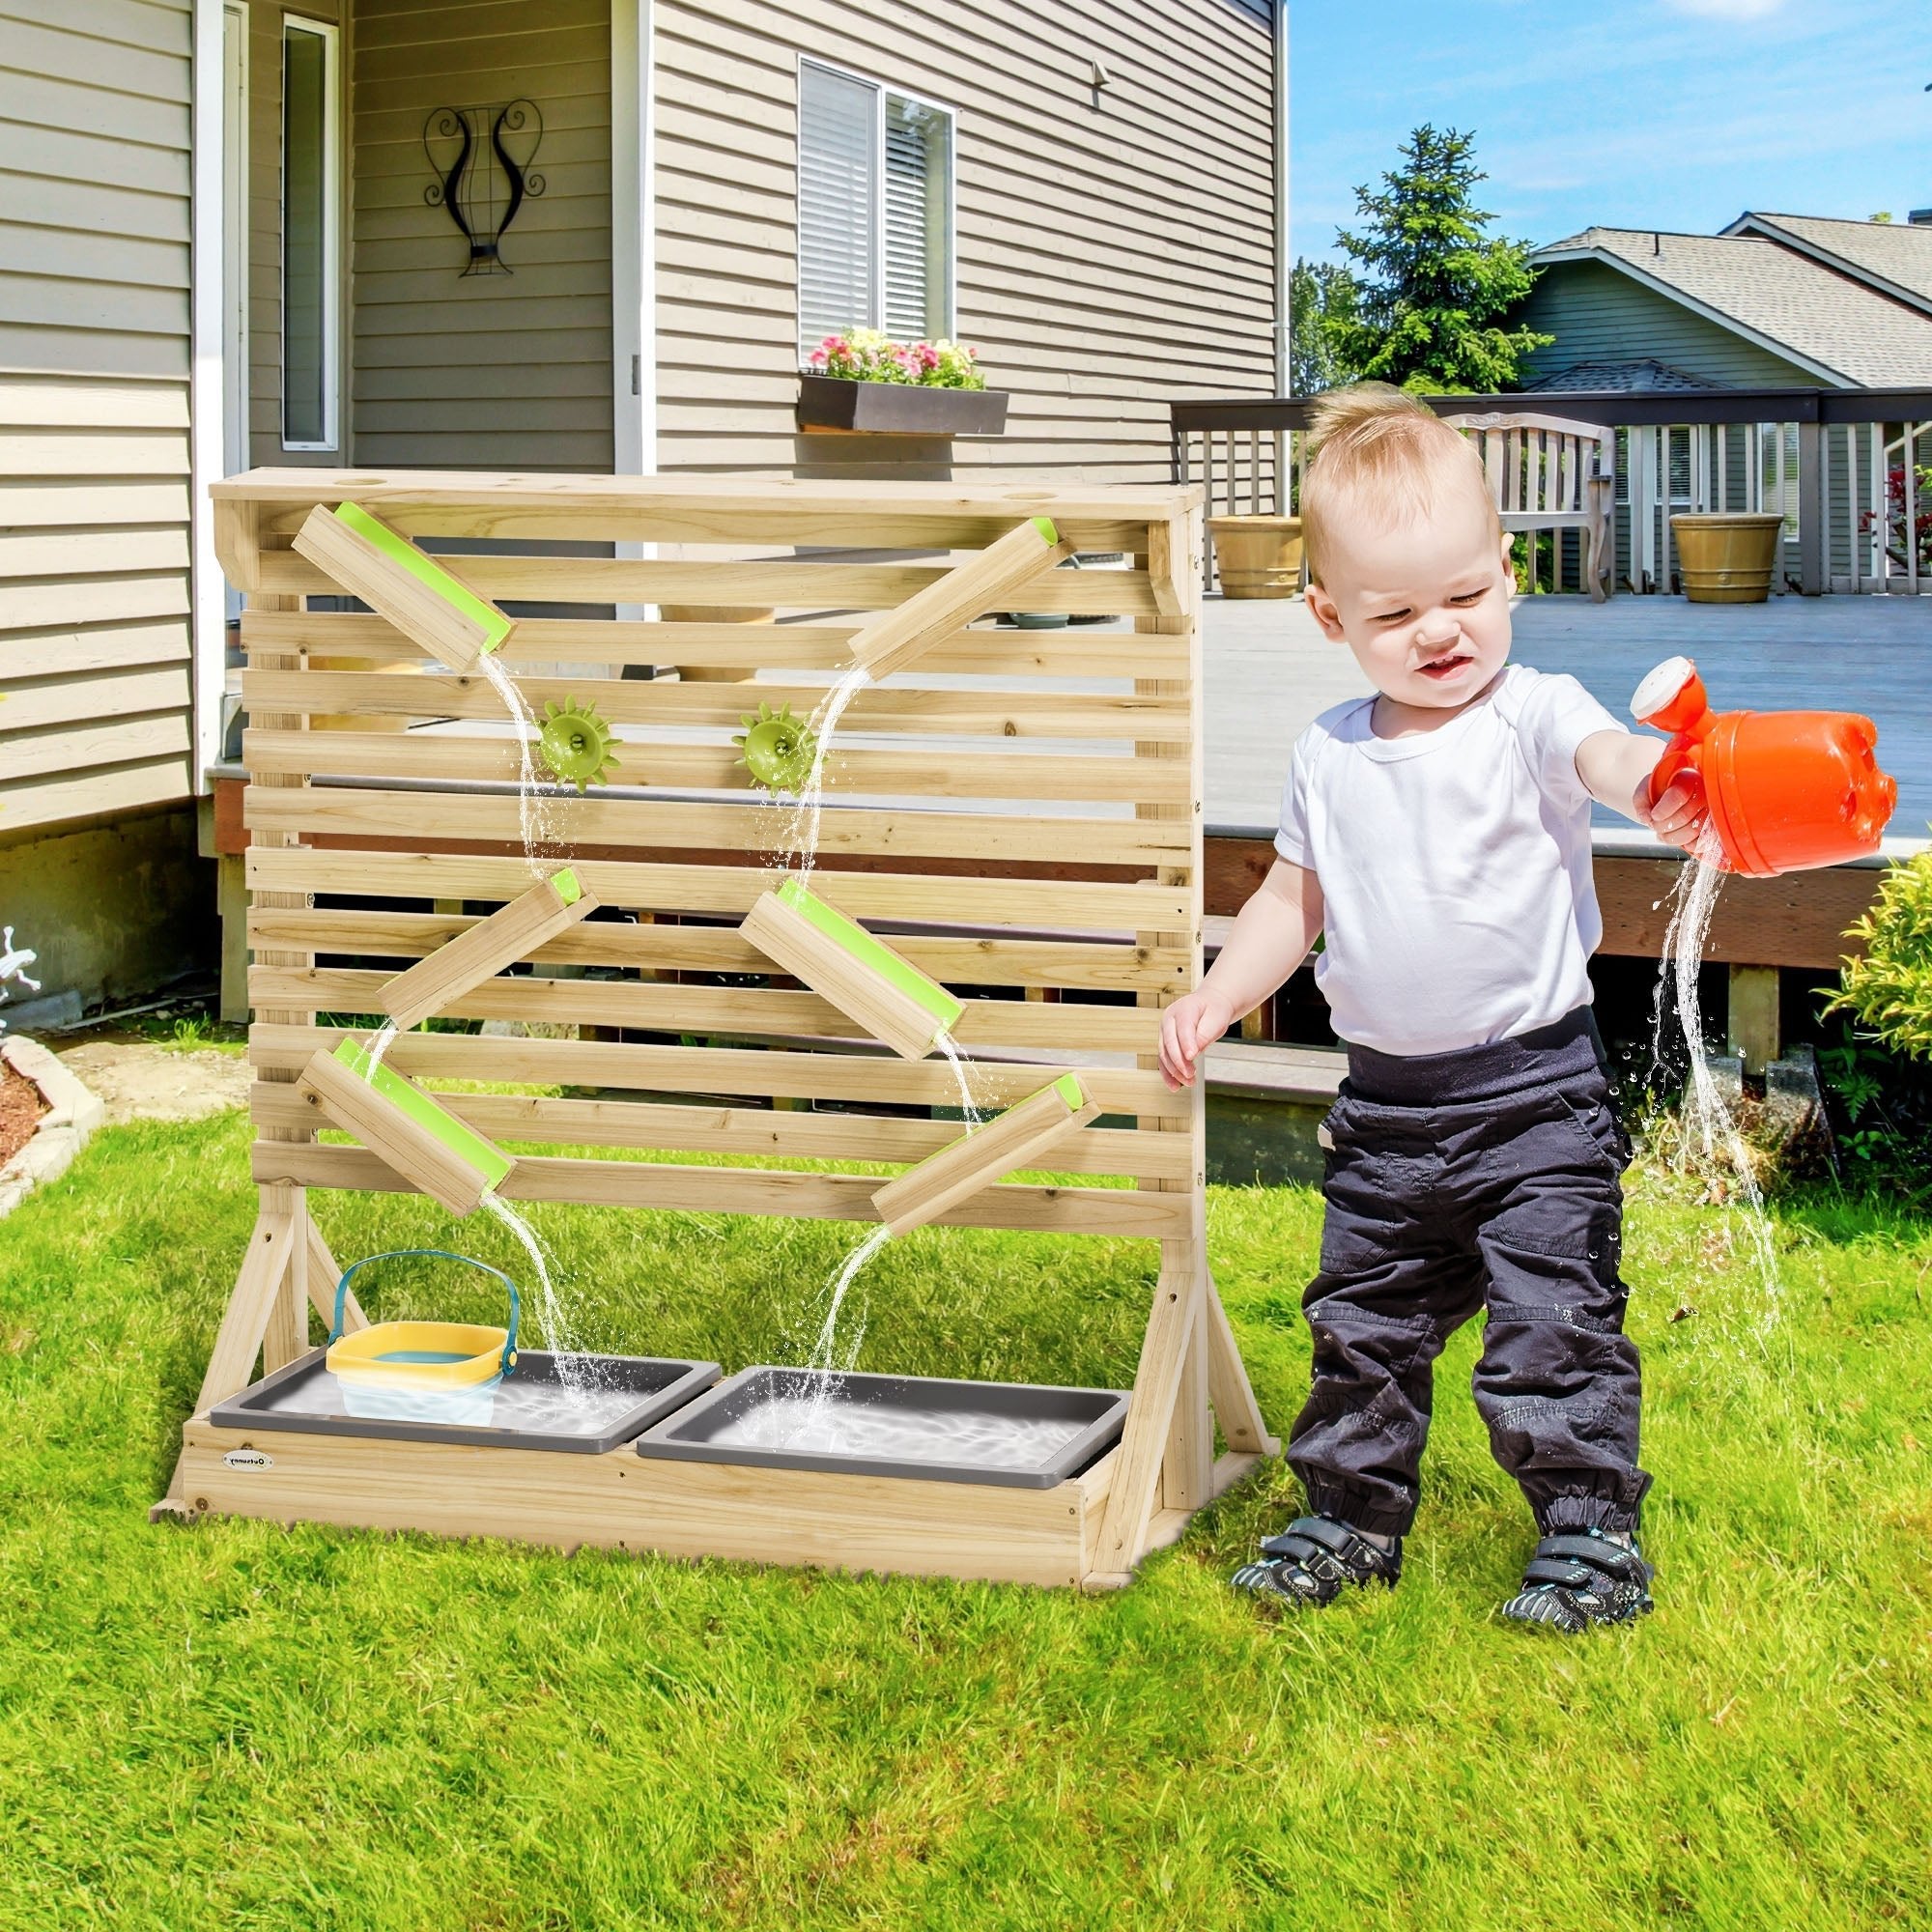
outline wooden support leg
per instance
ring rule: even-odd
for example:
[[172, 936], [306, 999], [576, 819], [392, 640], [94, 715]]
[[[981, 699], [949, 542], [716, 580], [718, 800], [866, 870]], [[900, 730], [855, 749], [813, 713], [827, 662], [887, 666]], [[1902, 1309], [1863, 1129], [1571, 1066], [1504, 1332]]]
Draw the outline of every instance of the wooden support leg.
[[285, 1268], [270, 1308], [261, 1345], [264, 1374], [270, 1374], [298, 1358], [307, 1349], [309, 1217], [304, 1189], [293, 1188], [294, 1205]]
[[[248, 1385], [258, 1351], [268, 1353], [273, 1346], [269, 1339], [277, 1319], [277, 1304], [292, 1286], [293, 1265], [307, 1218], [299, 1189], [273, 1184], [261, 1189], [262, 1204], [239, 1278], [229, 1299], [196, 1403], [197, 1414]], [[149, 1511], [150, 1520], [190, 1516], [179, 1457], [166, 1492]]]
[[1730, 1052], [1742, 1057], [1746, 1071], [1757, 1075], [1781, 1055], [1779, 971], [1775, 967], [1732, 964], [1729, 969], [1728, 1044]]
[[[308, 1298], [327, 1329], [333, 1324], [335, 1293], [342, 1271], [311, 1216], [307, 1230], [308, 1264], [306, 1285]], [[352, 1333], [368, 1326], [368, 1321], [352, 1288], [347, 1298], [344, 1316], [344, 1333]]]
[[1209, 1272], [1206, 1286], [1207, 1369], [1209, 1397], [1219, 1428], [1230, 1451], [1267, 1455], [1279, 1454], [1280, 1440], [1267, 1432], [1224, 1308]]
[[1186, 1355], [1206, 1280], [1198, 1243], [1164, 1243], [1169, 1252], [1178, 1247], [1184, 1258], [1165, 1261], [1155, 1292], [1095, 1560], [1096, 1571], [1117, 1576], [1131, 1571], [1142, 1552], [1160, 1483], [1161, 1467], [1183, 1378]]
[[298, 1228], [291, 1188], [270, 1185], [262, 1190], [263, 1204], [238, 1281], [220, 1325], [197, 1402], [198, 1413], [246, 1386], [270, 1321], [273, 1303], [288, 1271]]
[[245, 860], [240, 855], [217, 855], [217, 911], [221, 933], [219, 998], [219, 1017], [223, 1022], [246, 1024], [250, 1015], [247, 982], [249, 951], [246, 928], [248, 895], [245, 879]]
[[1213, 1420], [1208, 1407], [1208, 1321], [1205, 1290], [1194, 1294], [1195, 1315], [1188, 1333], [1176, 1401], [1161, 1465], [1161, 1508], [1194, 1511], [1211, 1499], [1213, 1469]]

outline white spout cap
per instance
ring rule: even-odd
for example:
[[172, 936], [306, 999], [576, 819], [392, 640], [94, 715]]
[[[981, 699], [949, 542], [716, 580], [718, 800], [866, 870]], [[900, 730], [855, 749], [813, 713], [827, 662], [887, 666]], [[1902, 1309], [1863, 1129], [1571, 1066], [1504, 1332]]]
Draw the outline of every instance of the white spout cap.
[[1659, 664], [1642, 679], [1630, 703], [1631, 714], [1639, 722], [1646, 722], [1669, 704], [1696, 673], [1692, 659], [1679, 655]]

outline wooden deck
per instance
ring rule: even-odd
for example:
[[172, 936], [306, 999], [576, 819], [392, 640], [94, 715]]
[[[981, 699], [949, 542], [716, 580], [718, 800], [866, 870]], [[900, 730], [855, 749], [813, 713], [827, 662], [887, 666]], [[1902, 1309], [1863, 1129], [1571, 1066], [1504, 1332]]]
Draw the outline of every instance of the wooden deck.
[[[1696, 659], [1715, 705], [1722, 709], [1830, 708], [1864, 711], [1880, 725], [1880, 760], [1900, 783], [1892, 838], [1922, 842], [1932, 816], [1932, 600], [1846, 596], [1776, 598], [1762, 606], [1697, 606], [1677, 597], [1621, 596], [1602, 606], [1569, 596], [1519, 600], [1515, 614], [1515, 660], [1544, 670], [1573, 673], [1620, 719], [1643, 672], [1664, 658], [1680, 653]], [[1323, 639], [1302, 602], [1213, 601], [1206, 605], [1207, 815], [1209, 833], [1272, 837], [1290, 749], [1299, 731], [1325, 707], [1370, 690], [1346, 647]], [[1600, 809], [1600, 825], [1636, 830], [1615, 814]]]
[[[1899, 781], [1900, 802], [1885, 850], [1891, 857], [1921, 847], [1932, 816], [1932, 600], [1791, 596], [1754, 607], [1690, 606], [1680, 598], [1626, 596], [1595, 607], [1577, 596], [1518, 601], [1514, 658], [1543, 669], [1573, 673], [1619, 718], [1645, 670], [1672, 654], [1692, 656], [1719, 708], [1833, 708], [1864, 711], [1880, 725], [1880, 760]], [[1236, 913], [1268, 867], [1280, 791], [1293, 739], [1321, 710], [1369, 690], [1347, 649], [1323, 639], [1302, 603], [1211, 601], [1207, 605], [1207, 907], [1210, 917]], [[1878, 862], [1727, 884], [1711, 928], [1706, 957], [1739, 967], [1833, 969], [1844, 953], [1843, 931], [1869, 904], [1877, 883]], [[1606, 953], [1655, 958], [1662, 945], [1678, 858], [1634, 824], [1601, 807], [1596, 813], [1596, 872]]]

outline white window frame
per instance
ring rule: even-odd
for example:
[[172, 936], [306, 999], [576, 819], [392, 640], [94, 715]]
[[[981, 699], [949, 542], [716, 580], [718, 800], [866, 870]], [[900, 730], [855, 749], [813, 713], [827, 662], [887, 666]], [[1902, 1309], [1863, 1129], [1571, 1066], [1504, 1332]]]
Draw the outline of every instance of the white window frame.
[[[322, 345], [324, 438], [319, 440], [290, 440], [287, 435], [287, 401], [285, 393], [278, 396], [280, 448], [289, 451], [337, 452], [340, 448], [341, 263], [342, 206], [340, 31], [335, 25], [286, 13], [282, 17], [282, 86], [286, 86], [286, 50], [290, 35], [308, 34], [324, 42], [323, 204], [324, 208]], [[284, 103], [284, 131], [279, 140], [278, 186], [282, 289], [286, 291], [286, 107]], [[279, 369], [284, 380], [287, 369], [284, 315]]]
[[[803, 132], [803, 71], [809, 67], [873, 89], [872, 135], [874, 169], [879, 187], [874, 205], [869, 302], [874, 320], [863, 326], [884, 328], [886, 306], [886, 104], [888, 97], [945, 118], [948, 128], [944, 182], [945, 228], [942, 258], [944, 286], [940, 304], [941, 326], [929, 331], [933, 337], [952, 338], [956, 330], [957, 204], [956, 187], [958, 112], [954, 107], [864, 71], [845, 68], [814, 56], [800, 54], [794, 93]], [[801, 367], [819, 341], [806, 341], [803, 313], [798, 317], [798, 354]]]

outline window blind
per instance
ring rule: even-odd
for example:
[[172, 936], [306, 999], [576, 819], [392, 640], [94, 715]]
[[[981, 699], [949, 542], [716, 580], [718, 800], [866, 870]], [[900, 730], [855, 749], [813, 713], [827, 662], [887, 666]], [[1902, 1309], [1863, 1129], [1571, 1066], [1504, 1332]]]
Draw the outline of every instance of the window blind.
[[888, 96], [885, 120], [884, 295], [886, 331], [898, 340], [913, 340], [946, 332], [945, 302], [939, 242], [945, 232], [946, 157], [944, 152], [945, 122], [940, 117], [915, 103]]
[[799, 325], [801, 345], [808, 354], [825, 335], [878, 325], [874, 242], [878, 209], [876, 121], [879, 90], [869, 83], [807, 63], [801, 68], [798, 157]]

